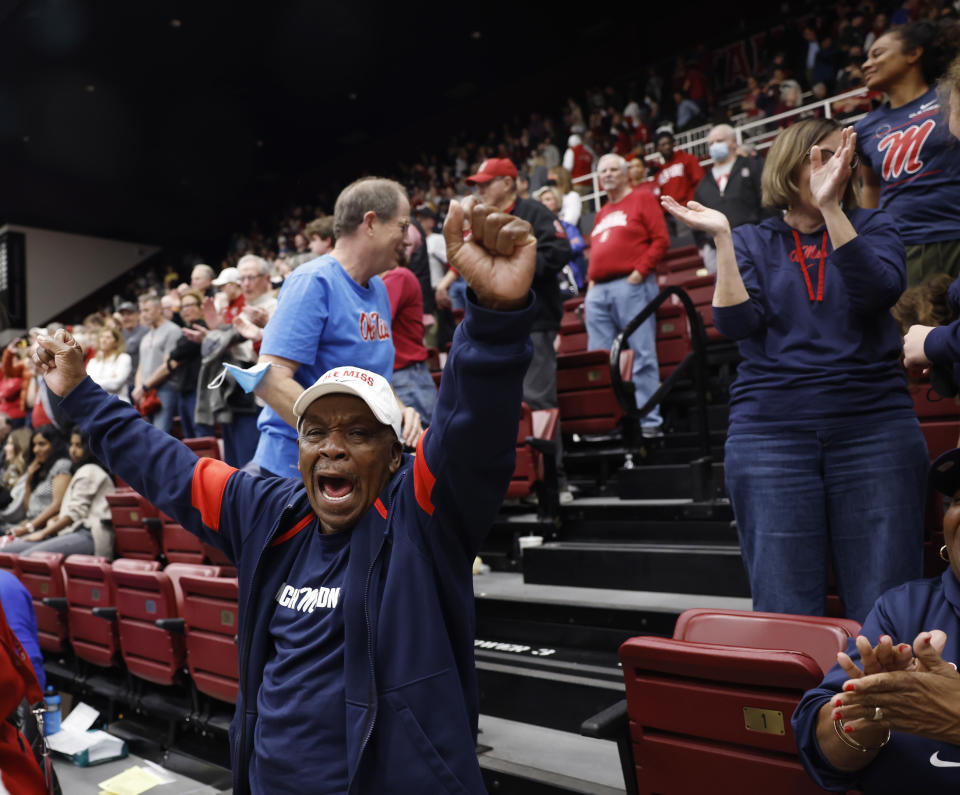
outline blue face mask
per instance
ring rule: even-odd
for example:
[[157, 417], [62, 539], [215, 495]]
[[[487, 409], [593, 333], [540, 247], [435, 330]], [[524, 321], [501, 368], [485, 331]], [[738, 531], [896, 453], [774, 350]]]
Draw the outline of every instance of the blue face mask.
[[728, 143], [724, 142], [717, 142], [709, 144], [709, 156], [716, 162], [724, 160], [729, 156], [730, 152]]
[[228, 372], [242, 389], [247, 393], [253, 392], [256, 387], [265, 375], [271, 365], [267, 362], [263, 362], [246, 369], [241, 368], [233, 364], [225, 363], [224, 368], [208, 385], [208, 389], [216, 389], [221, 386]]

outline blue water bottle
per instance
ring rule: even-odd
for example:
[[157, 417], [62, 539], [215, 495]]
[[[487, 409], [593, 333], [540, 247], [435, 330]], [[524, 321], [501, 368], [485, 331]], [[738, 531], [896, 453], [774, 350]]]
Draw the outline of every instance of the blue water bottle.
[[46, 707], [44, 715], [44, 733], [47, 737], [60, 731], [61, 720], [60, 697], [52, 685], [47, 685], [45, 692], [45, 699]]

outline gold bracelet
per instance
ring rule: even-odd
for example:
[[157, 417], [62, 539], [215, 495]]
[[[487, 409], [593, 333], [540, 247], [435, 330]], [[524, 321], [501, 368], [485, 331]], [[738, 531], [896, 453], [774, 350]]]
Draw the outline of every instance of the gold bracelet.
[[842, 742], [848, 746], [862, 753], [866, 753], [879, 750], [886, 746], [890, 741], [892, 732], [888, 729], [886, 736], [880, 744], [875, 746], [865, 746], [860, 743], [851, 737], [848, 737], [846, 732], [843, 729], [843, 719], [836, 719], [834, 723], [835, 732]]

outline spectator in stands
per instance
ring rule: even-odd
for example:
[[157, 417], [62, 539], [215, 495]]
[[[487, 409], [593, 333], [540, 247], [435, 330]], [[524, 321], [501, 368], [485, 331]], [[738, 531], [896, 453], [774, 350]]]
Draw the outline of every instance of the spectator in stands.
[[[591, 245], [588, 274], [588, 290], [585, 301], [585, 322], [590, 350], [609, 349], [613, 340], [626, 326], [658, 293], [655, 268], [670, 246], [663, 215], [650, 191], [631, 189], [627, 177], [627, 164], [620, 155], [608, 154], [601, 159], [598, 172], [601, 188], [607, 192], [608, 200], [597, 215], [591, 234]], [[652, 315], [626, 342], [634, 352], [633, 379], [637, 408], [642, 407], [658, 388], [660, 381], [656, 350], [656, 320]], [[662, 437], [660, 407], [654, 406], [640, 421], [644, 437]]]
[[[802, 102], [802, 88], [797, 80], [787, 79], [781, 82], [779, 88], [779, 100], [773, 110], [773, 115], [777, 115], [789, 112], [801, 106]], [[795, 123], [799, 117], [795, 116], [790, 116], [777, 121], [778, 127], [782, 129]]]
[[724, 214], [695, 203], [686, 209], [667, 197], [663, 206], [683, 221], [713, 236], [719, 259], [714, 301], [714, 322], [723, 335], [739, 341], [742, 358], [731, 393], [731, 414], [725, 460], [726, 487], [735, 513], [755, 610], [815, 615], [824, 613], [828, 570], [831, 560], [847, 616], [862, 622], [874, 600], [885, 590], [920, 575], [922, 528], [926, 491], [927, 451], [900, 363], [899, 335], [890, 311], [905, 287], [904, 252], [894, 222], [883, 212], [857, 209], [856, 134], [827, 119], [804, 120], [780, 133], [768, 155], [762, 175], [765, 206], [786, 209], [786, 214], [732, 230]]
[[128, 395], [133, 391], [135, 375], [139, 367], [139, 353], [140, 343], [148, 330], [148, 327], [140, 323], [140, 313], [137, 305], [128, 301], [120, 304], [117, 310], [121, 332], [124, 338], [125, 351], [131, 360], [131, 372], [126, 385]]
[[[706, 207], [718, 210], [726, 216], [732, 229], [747, 222], [753, 224], [771, 214], [762, 209], [762, 195], [761, 182], [762, 160], [741, 155], [733, 128], [725, 124], [712, 127], [707, 137], [709, 152], [713, 165], [699, 184], [694, 195], [694, 200]], [[703, 258], [706, 269], [711, 273], [716, 273], [716, 249], [710, 236], [700, 231], [694, 231], [694, 238]]]
[[766, 115], [762, 106], [762, 100], [763, 92], [756, 78], [752, 76], [747, 78], [747, 91], [741, 102], [741, 110], [746, 114], [748, 122]]
[[[409, 217], [409, 203], [403, 188], [394, 181], [377, 178], [358, 179], [341, 192], [334, 209], [335, 248], [328, 254], [295, 270], [284, 283], [276, 310], [264, 333], [259, 363], [268, 366], [262, 372], [255, 393], [267, 403], [258, 420], [260, 439], [252, 465], [262, 472], [291, 477], [297, 470], [297, 447], [296, 422], [292, 408], [297, 396], [325, 372], [348, 362], [388, 377], [393, 373], [394, 351], [389, 328], [389, 299], [379, 274], [403, 257], [405, 233]], [[404, 408], [403, 440], [412, 446], [420, 435], [421, 423], [415, 408]]]
[[[657, 137], [657, 149], [664, 163], [656, 173], [656, 180], [661, 196], [669, 196], [685, 206], [693, 197], [704, 172], [696, 157], [679, 149], [674, 150], [674, 136], [669, 132], [660, 132]], [[676, 233], [675, 223], [671, 217], [668, 222], [672, 232]]]
[[[43, 700], [43, 691], [37, 680], [30, 657], [8, 624], [4, 611], [0, 606], [0, 714], [8, 716], [13, 714], [25, 698], [31, 706]], [[20, 795], [44, 795], [49, 792], [28, 740], [20, 732], [11, 720], [4, 719], [0, 724], [0, 791]]]
[[914, 581], [882, 594], [865, 620], [860, 634], [827, 674], [820, 686], [806, 693], [791, 718], [803, 764], [818, 785], [832, 791], [858, 790], [866, 794], [881, 792], [955, 792], [960, 786], [960, 680], [954, 661], [960, 659], [960, 527], [960, 450], [951, 450], [939, 457], [930, 468], [930, 483], [946, 500], [949, 506], [943, 519], [944, 542], [939, 555], [950, 564], [941, 577]]
[[304, 228], [302, 236], [308, 244], [302, 251], [298, 251], [286, 258], [291, 270], [306, 262], [328, 253], [334, 246], [333, 225], [333, 218], [329, 216], [323, 216], [312, 221]]
[[431, 286], [435, 288], [447, 271], [447, 261], [446, 248], [443, 236], [435, 230], [439, 220], [435, 208], [425, 203], [415, 210], [415, 214], [418, 218], [425, 234], [427, 251], [429, 260], [429, 267]]
[[87, 371], [91, 378], [108, 393], [113, 394], [126, 402], [130, 402], [127, 388], [132, 372], [132, 359], [123, 349], [123, 336], [118, 329], [106, 327], [100, 331], [97, 353], [87, 364]]
[[[250, 606], [238, 637], [241, 678], [236, 708], [239, 728], [231, 737], [235, 791], [287, 791], [322, 782], [324, 791], [431, 793], [454, 789], [478, 795], [485, 790], [475, 751], [478, 705], [473, 648], [471, 563], [500, 506], [514, 466], [522, 375], [530, 355], [527, 341], [533, 313], [530, 289], [536, 251], [528, 223], [480, 208], [469, 209], [474, 239], [464, 243], [464, 209], [452, 203], [445, 237], [453, 264], [470, 278], [471, 306], [452, 347], [434, 424], [421, 438], [415, 462], [401, 454], [401, 413], [383, 379], [370, 372], [335, 370], [299, 396], [290, 413], [299, 430], [299, 479], [254, 478], [211, 459], [198, 459], [180, 444], [146, 427], [130, 409], [107, 397], [84, 376], [80, 352], [65, 333], [40, 340], [47, 380], [71, 414], [85, 420], [93, 447], [110, 468], [190, 530], [225, 552], [237, 565], [241, 603]], [[389, 250], [399, 254], [403, 229], [391, 208], [389, 218]], [[353, 235], [337, 213], [337, 248]], [[404, 211], [400, 189], [388, 182], [393, 207]], [[292, 592], [315, 595], [298, 606]], [[497, 241], [490, 253], [475, 241]], [[155, 478], [157, 466], [169, 476]]]
[[826, 35], [821, 37], [819, 50], [816, 56], [811, 78], [810, 85], [814, 85], [823, 82], [827, 87], [828, 91], [832, 91], [836, 82], [837, 74], [841, 67], [843, 59], [843, 51], [837, 47], [832, 36]]
[[677, 130], [682, 131], [695, 127], [703, 123], [704, 119], [703, 113], [699, 105], [683, 92], [678, 91], [673, 94], [676, 107], [676, 116]]
[[30, 429], [21, 427], [11, 432], [7, 437], [4, 443], [4, 462], [0, 478], [0, 510], [6, 510], [10, 505], [18, 500], [22, 501], [22, 497], [25, 487], [25, 481], [23, 477], [27, 468], [32, 435]]
[[23, 354], [26, 350], [26, 340], [19, 338], [7, 345], [2, 354], [2, 372], [0, 372], [0, 410], [9, 418], [11, 427], [21, 427], [26, 423], [25, 390]]
[[232, 324], [247, 339], [253, 341], [255, 350], [259, 351], [262, 332], [277, 306], [277, 300], [271, 289], [269, 263], [264, 259], [256, 255], [246, 255], [239, 260], [237, 268], [244, 303], [241, 311], [232, 319]]
[[657, 196], [660, 194], [655, 180], [648, 179], [648, 171], [645, 160], [641, 153], [628, 161], [628, 179], [631, 189], [638, 188], [652, 192]]
[[46, 425], [35, 430], [32, 437], [32, 445], [25, 477], [24, 493], [18, 507], [14, 503], [3, 513], [7, 525], [4, 530], [13, 536], [22, 536], [33, 532], [52, 518], [58, 515], [63, 497], [70, 479], [70, 461], [64, 436], [53, 425]]
[[[198, 436], [214, 436], [213, 429], [208, 427], [201, 433], [195, 426], [195, 415], [199, 373], [201, 361], [201, 343], [193, 340], [188, 334], [183, 334], [167, 356], [162, 366], [170, 373], [168, 382], [177, 392], [176, 412], [180, 419], [183, 438], [194, 438]], [[190, 289], [181, 296], [181, 313], [185, 330], [206, 329], [201, 308], [204, 296], [201, 292]]]
[[164, 365], [165, 359], [176, 345], [181, 336], [180, 328], [176, 324], [164, 319], [159, 298], [151, 293], [140, 298], [140, 311], [141, 323], [149, 329], [141, 340], [139, 352], [140, 361], [134, 380], [134, 388], [131, 396], [134, 404], [142, 408], [148, 392], [155, 390], [160, 405], [149, 419], [154, 425], [167, 433], [171, 432], [178, 396], [176, 390], [166, 382], [169, 374]]
[[204, 264], [198, 264], [192, 269], [191, 274], [190, 287], [201, 292], [207, 296], [213, 296], [215, 292], [213, 285], [215, 273], [211, 266]]
[[960, 216], [955, 209], [960, 205], [960, 149], [951, 141], [934, 84], [960, 49], [960, 27], [954, 21], [939, 23], [926, 20], [913, 22], [885, 33], [874, 42], [862, 67], [868, 89], [885, 92], [889, 100], [855, 125], [863, 159], [864, 206], [884, 209], [893, 217], [907, 250], [907, 285], [919, 284], [927, 275], [939, 272], [960, 275]]
[[548, 186], [552, 181], [561, 193], [563, 199], [561, 209], [558, 216], [562, 221], [577, 226], [581, 216], [582, 199], [579, 193], [573, 190], [570, 172], [562, 166], [552, 168], [547, 170]]
[[241, 312], [246, 304], [239, 271], [236, 267], [228, 267], [223, 269], [212, 284], [219, 289], [213, 301], [205, 301], [203, 307], [204, 318], [209, 328], [232, 324], [234, 320]]
[[568, 137], [568, 144], [562, 160], [562, 166], [569, 172], [572, 182], [592, 173], [595, 160], [594, 156], [584, 143], [580, 135], [573, 134]]
[[58, 514], [44, 522], [34, 521], [36, 529], [4, 547], [4, 551], [27, 555], [33, 551], [57, 552], [67, 556], [74, 554], [93, 554], [113, 559], [113, 534], [104, 523], [110, 520], [110, 509], [105, 496], [115, 491], [113, 480], [89, 450], [87, 434], [75, 427], [70, 435], [69, 456], [71, 462], [69, 483], [63, 496]]
[[30, 592], [13, 573], [4, 569], [0, 569], [0, 611], [5, 615], [7, 623], [28, 656], [34, 673], [41, 687], [44, 688], [46, 684], [42, 653], [40, 649], [36, 615]]
[[173, 294], [163, 294], [160, 299], [161, 303], [162, 312], [164, 319], [172, 322], [178, 325], [182, 325], [179, 315], [180, 306], [179, 295], [175, 290]]
[[[582, 235], [577, 227], [560, 220], [569, 241], [572, 255], [569, 265], [573, 270], [576, 288], [580, 290], [586, 282], [586, 275], [587, 265], [584, 253], [586, 245]], [[536, 192], [535, 196], [552, 214], [557, 215], [561, 207], [561, 193], [555, 186], [544, 186]]]
[[424, 426], [428, 425], [432, 416], [437, 390], [427, 364], [428, 352], [423, 343], [424, 333], [422, 296], [419, 283], [411, 270], [399, 263], [381, 275], [389, 296], [391, 312], [391, 328], [395, 351], [392, 385], [397, 397], [406, 405], [416, 409]]
[[533, 288], [537, 298], [536, 316], [531, 334], [533, 357], [524, 379], [523, 400], [534, 410], [557, 407], [556, 362], [555, 340], [558, 333], [562, 314], [562, 305], [557, 277], [561, 270], [571, 259], [571, 247], [564, 230], [556, 216], [536, 200], [518, 198], [516, 191], [516, 168], [510, 160], [489, 159], [466, 181], [476, 186], [478, 196], [485, 205], [525, 220], [532, 225], [537, 241], [536, 272], [533, 282]]

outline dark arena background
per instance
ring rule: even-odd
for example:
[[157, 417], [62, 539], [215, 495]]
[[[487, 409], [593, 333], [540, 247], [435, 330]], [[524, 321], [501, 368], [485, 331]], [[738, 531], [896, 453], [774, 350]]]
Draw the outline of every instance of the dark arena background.
[[[725, 453], [739, 370], [750, 350], [720, 332], [726, 316], [714, 310], [718, 255], [709, 239], [655, 208], [665, 247], [648, 267], [649, 296], [635, 303], [608, 345], [590, 345], [586, 292], [613, 282], [591, 270], [612, 188], [598, 171], [603, 154], [622, 156], [632, 190], [666, 197], [672, 173], [709, 181], [726, 216], [716, 125], [730, 125], [737, 172], [757, 181], [776, 138], [811, 118], [853, 124], [880, 108], [890, 90], [872, 88], [862, 66], [871, 45], [895, 22], [955, 19], [954, 5], [939, 1], [540, 4], [181, 0], [0, 0], [0, 346], [4, 349], [0, 402], [6, 444], [0, 495], [16, 508], [18, 478], [28, 478], [38, 428], [48, 423], [68, 438], [71, 427], [29, 363], [39, 335], [70, 329], [90, 366], [107, 361], [113, 346], [134, 356], [112, 393], [143, 406], [151, 374], [136, 372], [153, 296], [162, 302], [157, 324], [235, 328], [251, 366], [270, 327], [240, 309], [279, 294], [289, 276], [327, 250], [336, 198], [353, 180], [370, 175], [397, 180], [411, 202], [404, 263], [419, 279], [417, 359], [438, 387], [463, 307], [446, 300], [447, 261], [435, 249], [450, 203], [481, 189], [467, 178], [493, 167], [521, 201], [543, 201], [561, 238], [580, 242], [560, 273], [553, 402], [522, 406], [512, 480], [473, 565], [474, 616], [445, 616], [475, 629], [474, 650], [479, 711], [476, 748], [483, 784], [491, 794], [823, 793], [806, 771], [791, 718], [805, 692], [817, 687], [865, 620], [850, 615], [828, 550], [817, 573], [826, 588], [814, 610], [758, 610], [730, 493]], [[93, 725], [123, 742], [123, 757], [97, 763], [61, 752], [52, 755], [63, 794], [114, 792], [101, 783], [139, 764], [158, 793], [229, 793], [235, 782], [228, 735], [239, 687], [238, 647], [245, 588], [229, 555], [196, 537], [112, 472], [101, 515], [88, 518], [111, 542], [95, 554], [0, 547], [0, 567], [31, 594], [49, 701], [57, 693], [63, 718], [82, 702], [98, 713]], [[892, 353], [904, 418], [918, 420], [930, 462], [958, 444], [960, 405], [924, 366], [904, 369]], [[192, 409], [213, 393], [198, 345], [189, 383], [182, 376], [168, 431], [200, 455], [241, 467], [226, 419], [195, 420]], [[943, 574], [943, 497], [930, 488], [919, 499], [915, 577]], [[649, 318], [656, 328], [652, 394], [637, 393], [630, 333]], [[30, 514], [2, 507], [0, 531], [35, 531]], [[816, 260], [789, 236], [786, 249], [808, 279]], [[248, 294], [243, 260], [263, 263], [262, 291]], [[366, 318], [364, 339], [391, 335], [380, 316]], [[793, 510], [775, 499], [770, 522], [779, 527]], [[323, 782], [303, 781], [303, 793], [326, 792]]]

